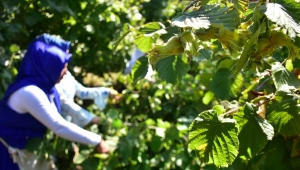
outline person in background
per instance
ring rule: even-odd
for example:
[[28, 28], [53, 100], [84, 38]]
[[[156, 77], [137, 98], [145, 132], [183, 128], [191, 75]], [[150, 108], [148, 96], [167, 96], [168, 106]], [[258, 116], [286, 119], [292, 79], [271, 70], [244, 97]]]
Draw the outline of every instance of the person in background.
[[95, 101], [93, 102], [98, 106], [100, 110], [104, 110], [108, 102], [109, 98], [115, 98], [118, 93], [116, 90], [110, 88], [104, 87], [86, 87], [79, 83], [70, 72], [68, 72], [64, 77], [60, 82], [61, 83], [56, 84], [56, 88], [60, 96], [61, 106], [61, 111], [64, 118], [69, 121], [81, 127], [85, 127], [89, 124], [100, 124], [100, 117], [96, 116], [80, 106], [73, 100], [75, 96], [83, 100], [87, 99], [91, 99]]
[[[55, 169], [55, 166], [49, 161], [40, 159], [33, 153], [26, 151], [25, 147], [28, 141], [34, 138], [42, 138], [48, 129], [52, 130], [57, 135], [68, 140], [84, 144], [94, 146], [99, 153], [107, 153], [111, 150], [104, 140], [99, 135], [86, 130], [72, 123], [65, 120], [60, 114], [60, 101], [58, 93], [54, 85], [59, 82], [67, 72], [67, 65], [72, 55], [54, 45], [35, 39], [28, 47], [27, 51], [20, 65], [16, 79], [8, 88], [4, 96], [0, 102], [0, 170], [30, 170], [41, 169], [46, 170]], [[52, 38], [63, 46], [68, 46], [70, 43], [61, 39]]]
[[[76, 80], [74, 76], [68, 71], [61, 81], [55, 85], [56, 89], [59, 93], [61, 106], [61, 113], [64, 118], [69, 121], [81, 127], [85, 127], [89, 124], [100, 124], [100, 117], [96, 116], [80, 106], [73, 100], [75, 96], [81, 99], [92, 99], [97, 106], [102, 110], [106, 107], [109, 98], [117, 98], [118, 92], [114, 89], [103, 87], [91, 87], [89, 88], [84, 86]], [[69, 52], [70, 43], [65, 41], [55, 41], [60, 38], [53, 35], [45, 34], [40, 35], [42, 36], [37, 37], [37, 40], [44, 42], [47, 44], [54, 45], [58, 47], [64, 51]]]

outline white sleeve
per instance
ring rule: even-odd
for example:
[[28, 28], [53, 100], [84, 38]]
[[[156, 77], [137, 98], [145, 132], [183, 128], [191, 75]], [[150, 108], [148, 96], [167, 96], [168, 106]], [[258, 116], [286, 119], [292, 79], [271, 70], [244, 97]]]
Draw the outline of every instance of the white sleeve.
[[[71, 122], [81, 127], [84, 127], [89, 124], [94, 117], [95, 117], [93, 114], [81, 107], [77, 104], [74, 102], [73, 94], [70, 94], [70, 96], [73, 96], [72, 98], [68, 97], [66, 93], [68, 89], [63, 89], [64, 86], [63, 85], [59, 83], [60, 84], [56, 84], [55, 86], [60, 96], [61, 110], [61, 111], [63, 118], [70, 122]], [[74, 95], [75, 95], [75, 89], [74, 91]], [[71, 88], [70, 86], [69, 89]]]
[[67, 100], [69, 101], [61, 101], [61, 108], [62, 116], [67, 120], [81, 127], [84, 127], [88, 125], [92, 120], [95, 116], [91, 113], [83, 108], [77, 104], [72, 100]]
[[[72, 86], [74, 86], [76, 91], [75, 94], [78, 98], [83, 99], [95, 99], [101, 91], [102, 89], [102, 92], [104, 87], [86, 87], [76, 80], [74, 76], [73, 76], [69, 71], [67, 75], [65, 75], [65, 76], [69, 83], [72, 83]], [[66, 92], [68, 90], [67, 87], [68, 86], [64, 86]], [[104, 88], [109, 92], [110, 89], [108, 88]], [[69, 86], [71, 86], [70, 84]]]
[[81, 99], [95, 99], [97, 97], [98, 93], [98, 91], [99, 91], [97, 87], [86, 87], [82, 85], [82, 84], [77, 81], [76, 81], [75, 85], [76, 91], [76, 96], [80, 98]]
[[83, 144], [96, 146], [101, 141], [101, 137], [98, 135], [89, 131], [83, 129], [76, 125], [65, 120], [57, 111], [56, 107], [50, 103], [47, 97], [43, 91], [35, 86], [31, 85], [22, 88], [18, 90], [11, 95], [9, 99], [8, 104], [12, 109], [20, 113], [28, 112], [29, 113], [44, 125], [51, 130], [56, 134], [61, 137], [72, 141], [81, 143]]

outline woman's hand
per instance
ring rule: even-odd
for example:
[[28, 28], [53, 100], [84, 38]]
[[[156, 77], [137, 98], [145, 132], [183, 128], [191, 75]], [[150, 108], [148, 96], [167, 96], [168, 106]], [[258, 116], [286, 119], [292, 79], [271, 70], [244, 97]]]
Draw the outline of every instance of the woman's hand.
[[115, 89], [110, 89], [109, 92], [109, 96], [110, 98], [114, 98], [118, 95], [118, 91], [114, 90]]
[[118, 93], [119, 92], [113, 89], [111, 89], [109, 93], [109, 96], [111, 100], [112, 105], [113, 104], [118, 104], [120, 101], [122, 97], [122, 94]]
[[98, 145], [96, 147], [97, 152], [102, 153], [109, 153], [110, 149], [107, 143], [102, 139]]

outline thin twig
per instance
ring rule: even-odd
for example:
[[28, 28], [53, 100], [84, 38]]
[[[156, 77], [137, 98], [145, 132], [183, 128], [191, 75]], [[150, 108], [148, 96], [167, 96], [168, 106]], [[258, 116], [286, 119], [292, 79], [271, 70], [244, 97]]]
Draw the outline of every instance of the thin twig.
[[[230, 110], [220, 115], [220, 117], [224, 118], [225, 116], [232, 115], [238, 111], [239, 109], [239, 107], [237, 107], [235, 108]], [[275, 99], [274, 98], [274, 96], [272, 93], [272, 97], [271, 95], [270, 99], [266, 98], [264, 99], [268, 99], [263, 101], [265, 102], [261, 102], [255, 103], [255, 106], [258, 107], [264, 104], [265, 104], [271, 100]], [[259, 101], [261, 101], [260, 99]]]
[[201, 0], [194, 0], [183, 10], [183, 14], [184, 13], [190, 8], [194, 5], [199, 1]]

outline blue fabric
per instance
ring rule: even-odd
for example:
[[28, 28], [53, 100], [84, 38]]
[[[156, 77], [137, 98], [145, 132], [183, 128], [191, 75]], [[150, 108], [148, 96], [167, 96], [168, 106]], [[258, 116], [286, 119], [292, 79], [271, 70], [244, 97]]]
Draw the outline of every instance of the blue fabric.
[[4, 147], [4, 146], [1, 142], [0, 144], [0, 170], [19, 170], [18, 165], [14, 163], [13, 162], [11, 157], [10, 159], [10, 156], [8, 152], [8, 149]]
[[34, 41], [38, 41], [46, 43], [46, 44], [55, 46], [59, 48], [64, 51], [65, 51], [69, 50], [70, 46], [70, 42], [68, 41], [66, 41], [56, 36], [51, 35], [46, 33], [43, 34], [37, 37]]
[[[46, 33], [43, 34], [37, 37], [34, 41], [35, 42], [42, 42], [48, 45], [52, 45], [57, 47], [66, 52], [70, 47], [70, 42], [68, 41], [66, 41], [56, 36], [51, 35]], [[52, 93], [55, 94], [53, 99], [55, 104], [57, 107], [58, 112], [61, 113], [61, 110], [60, 97], [55, 87], [52, 89]]]
[[[20, 114], [11, 109], [7, 104], [7, 101], [10, 95], [17, 90], [25, 86], [31, 85], [35, 85], [44, 91], [50, 101], [50, 96], [54, 95], [56, 97], [58, 94], [54, 86], [59, 78], [60, 74], [66, 63], [68, 63], [72, 55], [67, 53], [59, 48], [55, 46], [39, 41], [34, 40], [29, 46], [20, 66], [16, 81], [9, 86], [7, 91], [0, 103], [0, 137], [4, 139], [10, 146], [22, 149], [24, 148], [28, 140], [38, 137], [40, 138], [46, 133], [46, 127], [43, 125], [30, 114]], [[0, 170], [16, 170], [19, 168], [13, 162], [4, 145], [0, 142]]]

